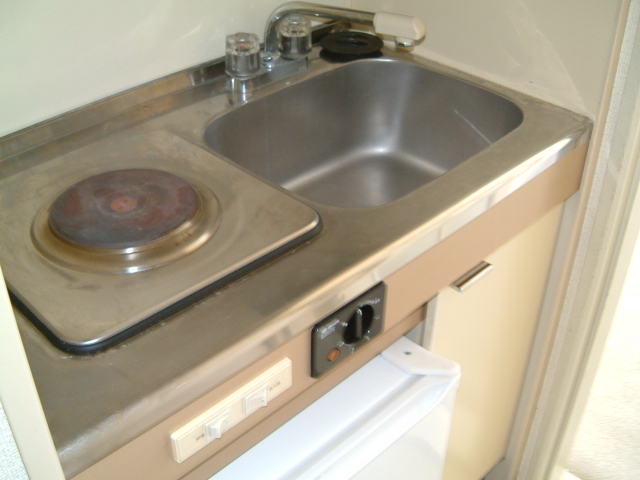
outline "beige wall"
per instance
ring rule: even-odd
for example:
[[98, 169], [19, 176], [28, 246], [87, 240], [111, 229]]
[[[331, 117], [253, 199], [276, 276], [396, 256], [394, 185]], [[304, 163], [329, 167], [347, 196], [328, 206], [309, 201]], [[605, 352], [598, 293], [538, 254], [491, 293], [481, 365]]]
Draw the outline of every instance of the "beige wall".
[[12, 310], [0, 268], [0, 406], [3, 410], [0, 421], [0, 478], [21, 480], [27, 477], [33, 479], [63, 480], [64, 477], [40, 402]]

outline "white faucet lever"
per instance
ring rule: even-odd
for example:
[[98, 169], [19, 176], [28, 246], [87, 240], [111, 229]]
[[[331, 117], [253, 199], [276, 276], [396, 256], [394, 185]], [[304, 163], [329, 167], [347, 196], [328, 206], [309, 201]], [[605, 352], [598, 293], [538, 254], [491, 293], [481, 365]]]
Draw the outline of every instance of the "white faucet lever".
[[398, 44], [404, 44], [404, 46], [410, 46], [416, 41], [421, 39], [425, 36], [426, 30], [422, 21], [417, 17], [387, 12], [377, 12], [374, 17], [373, 22], [376, 33], [395, 37]]

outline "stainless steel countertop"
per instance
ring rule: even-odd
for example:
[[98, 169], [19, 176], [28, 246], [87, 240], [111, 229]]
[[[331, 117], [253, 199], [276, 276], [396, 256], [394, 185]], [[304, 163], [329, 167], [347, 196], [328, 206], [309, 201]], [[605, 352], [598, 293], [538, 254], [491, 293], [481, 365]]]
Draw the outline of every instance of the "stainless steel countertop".
[[[16, 311], [18, 322], [44, 408], [67, 477], [75, 475], [305, 330], [362, 292], [393, 273], [521, 187], [589, 138], [592, 123], [582, 116], [408, 54], [384, 51], [385, 56], [416, 62], [500, 93], [518, 105], [524, 111], [524, 121], [517, 129], [482, 152], [426, 186], [391, 204], [363, 209], [339, 209], [299, 199], [318, 211], [325, 228], [319, 236], [117, 347], [92, 357], [74, 357], [57, 350]], [[1, 139], [1, 176], [8, 176], [113, 134], [128, 136], [165, 130], [206, 149], [201, 134], [209, 121], [231, 108], [218, 63], [187, 70]], [[256, 97], [336, 67], [316, 58], [305, 73], [300, 73], [261, 88]]]

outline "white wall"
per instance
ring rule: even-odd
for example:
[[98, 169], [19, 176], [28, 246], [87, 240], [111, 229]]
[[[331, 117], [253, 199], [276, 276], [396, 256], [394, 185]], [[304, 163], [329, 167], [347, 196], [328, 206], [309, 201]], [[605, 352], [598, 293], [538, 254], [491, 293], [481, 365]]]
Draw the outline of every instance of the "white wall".
[[352, 0], [353, 8], [368, 8], [417, 15], [426, 23], [428, 37], [414, 50], [422, 55], [492, 80], [592, 117], [596, 115], [606, 75], [621, 0], [378, 0]]
[[[250, 31], [262, 35], [267, 17], [284, 0], [1, 0], [0, 6], [0, 132], [1, 136], [129, 88], [224, 55], [224, 36], [239, 31]], [[347, 5], [348, 0], [330, 0], [332, 4]]]
[[[126, 89], [223, 55], [224, 36], [242, 30], [262, 33], [267, 15], [283, 0], [57, 0], [3, 0], [0, 5], [0, 136], [4, 135]], [[613, 33], [621, 0], [446, 0], [321, 0], [321, 2], [363, 9], [404, 12], [420, 16], [427, 25], [427, 37], [416, 52], [488, 78], [580, 112], [595, 116], [608, 62]]]

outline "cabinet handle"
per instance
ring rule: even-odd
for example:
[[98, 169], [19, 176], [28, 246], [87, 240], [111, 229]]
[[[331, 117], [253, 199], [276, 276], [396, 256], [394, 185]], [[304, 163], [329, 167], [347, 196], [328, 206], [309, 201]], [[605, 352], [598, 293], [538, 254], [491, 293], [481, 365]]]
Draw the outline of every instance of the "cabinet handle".
[[484, 260], [459, 278], [451, 285], [453, 289], [461, 293], [467, 290], [494, 269], [494, 265], [490, 264]]

